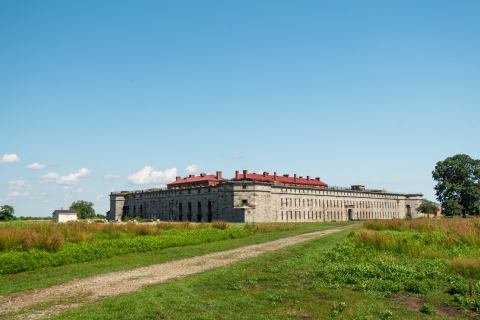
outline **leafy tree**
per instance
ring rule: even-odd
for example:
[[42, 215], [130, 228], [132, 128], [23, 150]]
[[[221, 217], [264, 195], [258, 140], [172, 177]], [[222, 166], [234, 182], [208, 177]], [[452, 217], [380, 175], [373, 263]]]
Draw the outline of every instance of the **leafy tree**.
[[15, 219], [14, 214], [14, 209], [12, 206], [8, 205], [4, 205], [0, 207], [0, 220], [11, 220]]
[[436, 163], [435, 169], [432, 173], [434, 180], [438, 183], [435, 187], [437, 198], [442, 204], [443, 211], [445, 215], [456, 215], [479, 214], [480, 210], [480, 160], [474, 159], [465, 154], [458, 154]]
[[437, 215], [438, 209], [439, 209], [437, 204], [433, 202], [426, 199], [423, 199], [421, 204], [418, 209], [419, 211], [428, 215], [432, 214], [435, 216]]
[[93, 208], [93, 203], [87, 201], [81, 200], [72, 203], [70, 207], [70, 210], [75, 210], [77, 213], [77, 217], [80, 219], [89, 219], [97, 217]]
[[463, 208], [463, 206], [456, 201], [454, 200], [446, 200], [446, 201], [442, 203], [442, 211], [445, 216], [451, 216], [462, 215], [464, 211]]

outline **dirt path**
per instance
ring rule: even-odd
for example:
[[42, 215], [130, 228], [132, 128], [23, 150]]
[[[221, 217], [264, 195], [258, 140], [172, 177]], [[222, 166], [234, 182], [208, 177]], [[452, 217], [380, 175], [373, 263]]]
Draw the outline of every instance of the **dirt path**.
[[340, 231], [352, 226], [345, 226], [284, 238], [268, 242], [210, 254], [143, 267], [130, 270], [109, 273], [87, 278], [70, 281], [63, 284], [41, 289], [18, 293], [6, 296], [0, 296], [0, 318], [17, 319], [39, 319], [60, 313], [68, 309], [76, 308], [101, 298], [110, 297], [139, 290], [145, 286], [163, 282], [172, 279], [182, 277], [227, 265], [262, 254]]

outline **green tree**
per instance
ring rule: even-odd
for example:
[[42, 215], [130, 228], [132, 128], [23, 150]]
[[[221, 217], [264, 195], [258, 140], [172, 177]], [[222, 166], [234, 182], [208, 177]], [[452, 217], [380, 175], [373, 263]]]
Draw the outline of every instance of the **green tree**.
[[14, 214], [14, 209], [12, 206], [8, 205], [4, 205], [0, 207], [0, 220], [11, 220], [15, 219]]
[[426, 199], [423, 199], [421, 204], [418, 209], [419, 211], [428, 215], [433, 214], [435, 217], [437, 214], [439, 209], [437, 204], [433, 202]]
[[93, 207], [93, 203], [86, 201], [82, 200], [78, 200], [78, 201], [73, 202], [70, 207], [70, 210], [73, 210], [77, 212], [77, 217], [80, 219], [91, 219], [96, 217], [95, 211], [94, 211]]
[[465, 154], [458, 154], [436, 163], [435, 169], [432, 173], [434, 179], [437, 183], [435, 187], [437, 198], [442, 204], [443, 213], [448, 216], [455, 215], [479, 214], [480, 210], [480, 160], [474, 159]]
[[452, 216], [461, 215], [464, 213], [463, 206], [458, 203], [457, 201], [453, 200], [447, 200], [442, 203], [442, 209], [443, 209], [442, 213], [446, 216]]

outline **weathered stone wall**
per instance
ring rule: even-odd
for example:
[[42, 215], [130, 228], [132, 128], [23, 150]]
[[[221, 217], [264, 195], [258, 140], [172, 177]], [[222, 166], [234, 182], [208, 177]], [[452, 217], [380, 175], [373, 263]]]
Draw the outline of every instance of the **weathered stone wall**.
[[404, 218], [408, 215], [415, 217], [419, 216], [417, 210], [422, 198], [420, 194], [410, 195], [382, 192], [352, 190], [348, 189], [322, 189], [314, 187], [287, 186], [245, 181], [234, 181], [210, 187], [196, 187], [188, 189], [162, 190], [158, 189], [116, 194], [112, 193], [109, 219], [120, 219], [123, 212], [129, 217], [139, 216], [148, 219], [154, 219], [178, 221], [208, 221], [221, 220], [235, 222], [284, 222], [335, 221]]

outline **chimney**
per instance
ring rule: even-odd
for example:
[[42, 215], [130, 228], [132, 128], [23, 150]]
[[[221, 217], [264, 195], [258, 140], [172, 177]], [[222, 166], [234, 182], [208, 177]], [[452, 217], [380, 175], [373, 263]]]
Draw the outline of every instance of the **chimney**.
[[263, 177], [267, 177], [269, 175], [268, 172], [263, 172]]
[[304, 176], [299, 176], [299, 179], [302, 179], [303, 177]]
[[307, 180], [310, 180], [310, 176], [307, 176]]
[[216, 179], [221, 180], [222, 178], [222, 171], [216, 171]]
[[195, 175], [190, 175], [187, 177], [191, 178]]
[[181, 178], [180, 176], [176, 176], [176, 180], [174, 181], [178, 181], [182, 179]]
[[247, 170], [243, 170], [243, 179], [246, 179], [247, 177], [248, 170], [247, 172]]
[[320, 177], [316, 177], [315, 180], [320, 181]]
[[277, 176], [277, 172], [274, 172], [274, 180], [276, 180]]
[[294, 181], [298, 180], [297, 179], [297, 174], [295, 172], [294, 177]]
[[205, 177], [207, 175], [205, 173], [201, 173], [200, 175], [201, 177]]
[[239, 170], [235, 171], [235, 180], [239, 180], [240, 178], [239, 171], [237, 171]]
[[289, 177], [289, 174], [284, 174], [283, 177]]

